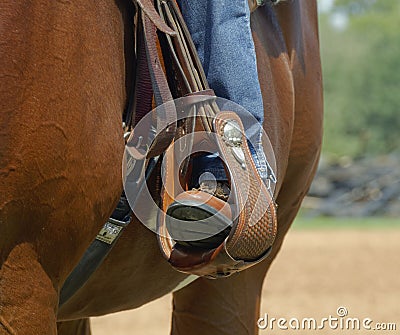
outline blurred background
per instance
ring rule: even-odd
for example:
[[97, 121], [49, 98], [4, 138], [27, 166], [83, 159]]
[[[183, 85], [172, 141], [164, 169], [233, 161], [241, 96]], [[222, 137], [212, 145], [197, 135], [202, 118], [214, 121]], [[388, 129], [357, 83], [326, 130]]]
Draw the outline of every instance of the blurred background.
[[305, 203], [303, 213], [312, 216], [355, 217], [389, 217], [397, 222], [400, 215], [400, 140], [399, 136], [400, 124], [400, 2], [396, 0], [320, 0], [320, 35], [324, 82], [325, 115], [324, 130], [324, 143], [319, 171]]
[[[398, 334], [400, 330], [400, 259], [400, 117], [400, 0], [319, 0], [320, 37], [323, 68], [325, 105], [324, 142], [319, 170], [301, 211], [285, 240], [282, 250], [273, 264], [264, 285], [260, 315], [285, 319], [311, 317], [318, 319], [331, 315], [337, 318], [337, 309], [345, 306], [349, 318], [371, 318], [376, 329], [368, 332], [375, 334]], [[167, 296], [137, 310], [93, 319], [93, 334], [98, 335], [112, 334], [117, 335], [135, 334], [152, 335], [169, 335], [171, 304], [171, 296]], [[366, 334], [364, 329], [284, 330], [274, 328], [261, 330], [259, 334]], [[394, 322], [396, 330], [385, 329], [377, 330], [377, 323], [389, 324]]]

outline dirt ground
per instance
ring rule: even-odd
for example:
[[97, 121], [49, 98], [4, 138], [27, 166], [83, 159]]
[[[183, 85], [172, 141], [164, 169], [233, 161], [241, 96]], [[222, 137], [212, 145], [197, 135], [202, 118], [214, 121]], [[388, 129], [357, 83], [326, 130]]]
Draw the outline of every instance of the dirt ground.
[[[329, 229], [309, 230], [293, 230], [288, 234], [281, 252], [272, 267], [265, 282], [260, 317], [265, 317], [268, 313], [268, 318], [285, 318], [288, 330], [280, 329], [275, 322], [271, 331], [270, 327], [260, 330], [260, 334], [369, 334], [400, 334], [400, 229], [387, 229], [381, 230], [370, 229], [366, 230], [349, 229], [333, 230]], [[93, 335], [132, 335], [136, 334], [147, 335], [169, 335], [171, 296], [167, 296], [134, 311], [124, 312], [104, 317], [92, 319]], [[305, 323], [303, 329], [293, 329], [302, 328], [303, 318], [314, 318], [320, 326], [322, 318], [329, 318], [330, 315], [343, 320], [343, 326], [337, 321], [338, 329], [331, 329], [336, 326], [334, 319], [331, 328], [326, 320], [323, 329], [307, 329], [309, 323]], [[368, 325], [372, 328], [376, 328], [378, 323], [396, 323], [397, 331], [385, 330], [364, 330], [362, 324], [364, 317], [372, 320]], [[358, 318], [361, 323], [360, 330], [353, 330], [353, 322], [346, 322], [350, 318]], [[337, 313], [339, 307], [347, 308], [347, 317], [339, 318]], [[296, 317], [301, 324], [297, 328], [295, 320], [289, 321]], [[350, 330], [346, 330], [346, 323], [348, 323]]]

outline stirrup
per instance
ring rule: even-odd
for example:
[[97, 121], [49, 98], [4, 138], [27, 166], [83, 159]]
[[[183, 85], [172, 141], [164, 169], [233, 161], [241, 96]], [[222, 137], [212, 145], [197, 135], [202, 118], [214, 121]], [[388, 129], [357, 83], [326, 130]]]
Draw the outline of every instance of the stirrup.
[[[205, 192], [188, 190], [176, 195], [176, 187], [168, 188], [181, 178], [178, 171], [173, 172], [176, 165], [173, 148], [168, 149], [165, 155], [166, 169], [165, 188], [162, 197], [162, 207], [164, 214], [159, 217], [159, 237], [160, 245], [164, 255], [176, 270], [214, 278], [228, 275], [253, 265], [263, 259], [269, 254], [277, 232], [276, 207], [269, 191], [259, 176], [246, 140], [242, 123], [237, 114], [233, 112], [218, 112], [213, 121], [213, 130], [221, 158], [225, 165], [230, 184], [231, 192], [227, 202], [219, 199]], [[199, 141], [205, 140], [201, 137]]]

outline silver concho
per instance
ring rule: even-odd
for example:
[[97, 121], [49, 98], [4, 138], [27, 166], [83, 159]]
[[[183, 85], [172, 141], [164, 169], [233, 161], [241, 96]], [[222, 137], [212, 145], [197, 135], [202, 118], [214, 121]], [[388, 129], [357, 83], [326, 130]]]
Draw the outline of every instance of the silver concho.
[[223, 135], [226, 142], [231, 145], [236, 147], [241, 145], [242, 143], [242, 134], [240, 128], [238, 124], [235, 120], [228, 120], [223, 129]]
[[242, 136], [243, 136], [238, 123], [234, 120], [228, 120], [223, 129], [223, 133], [224, 139], [226, 144], [231, 147], [231, 151], [235, 159], [240, 163], [242, 168], [244, 169], [246, 168], [245, 157], [242, 147]]

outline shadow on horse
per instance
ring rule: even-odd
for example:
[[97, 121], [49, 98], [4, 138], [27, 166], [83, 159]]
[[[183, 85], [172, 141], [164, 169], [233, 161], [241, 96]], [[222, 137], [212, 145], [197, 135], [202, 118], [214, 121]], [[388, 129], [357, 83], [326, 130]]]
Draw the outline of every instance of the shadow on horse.
[[185, 286], [189, 275], [175, 271], [161, 255], [154, 233], [135, 220], [129, 226], [105, 261], [89, 280], [62, 308], [58, 308], [59, 293], [65, 281], [116, 206], [122, 189], [121, 162], [124, 150], [121, 117], [130, 94], [133, 74], [133, 32], [135, 4], [123, 0], [73, 1], [5, 1], [0, 4], [0, 241], [0, 334], [54, 334], [65, 335], [90, 334], [89, 317], [136, 308], [173, 291], [172, 334], [256, 334], [262, 285], [270, 264], [275, 257], [309, 187], [317, 166], [322, 136], [322, 85], [318, 33], [316, 0], [295, 0], [258, 8], [251, 16], [251, 25], [256, 48], [259, 76], [265, 109], [265, 129], [275, 150], [277, 169], [278, 234], [271, 254], [263, 262], [228, 278], [213, 280], [200, 278]]

